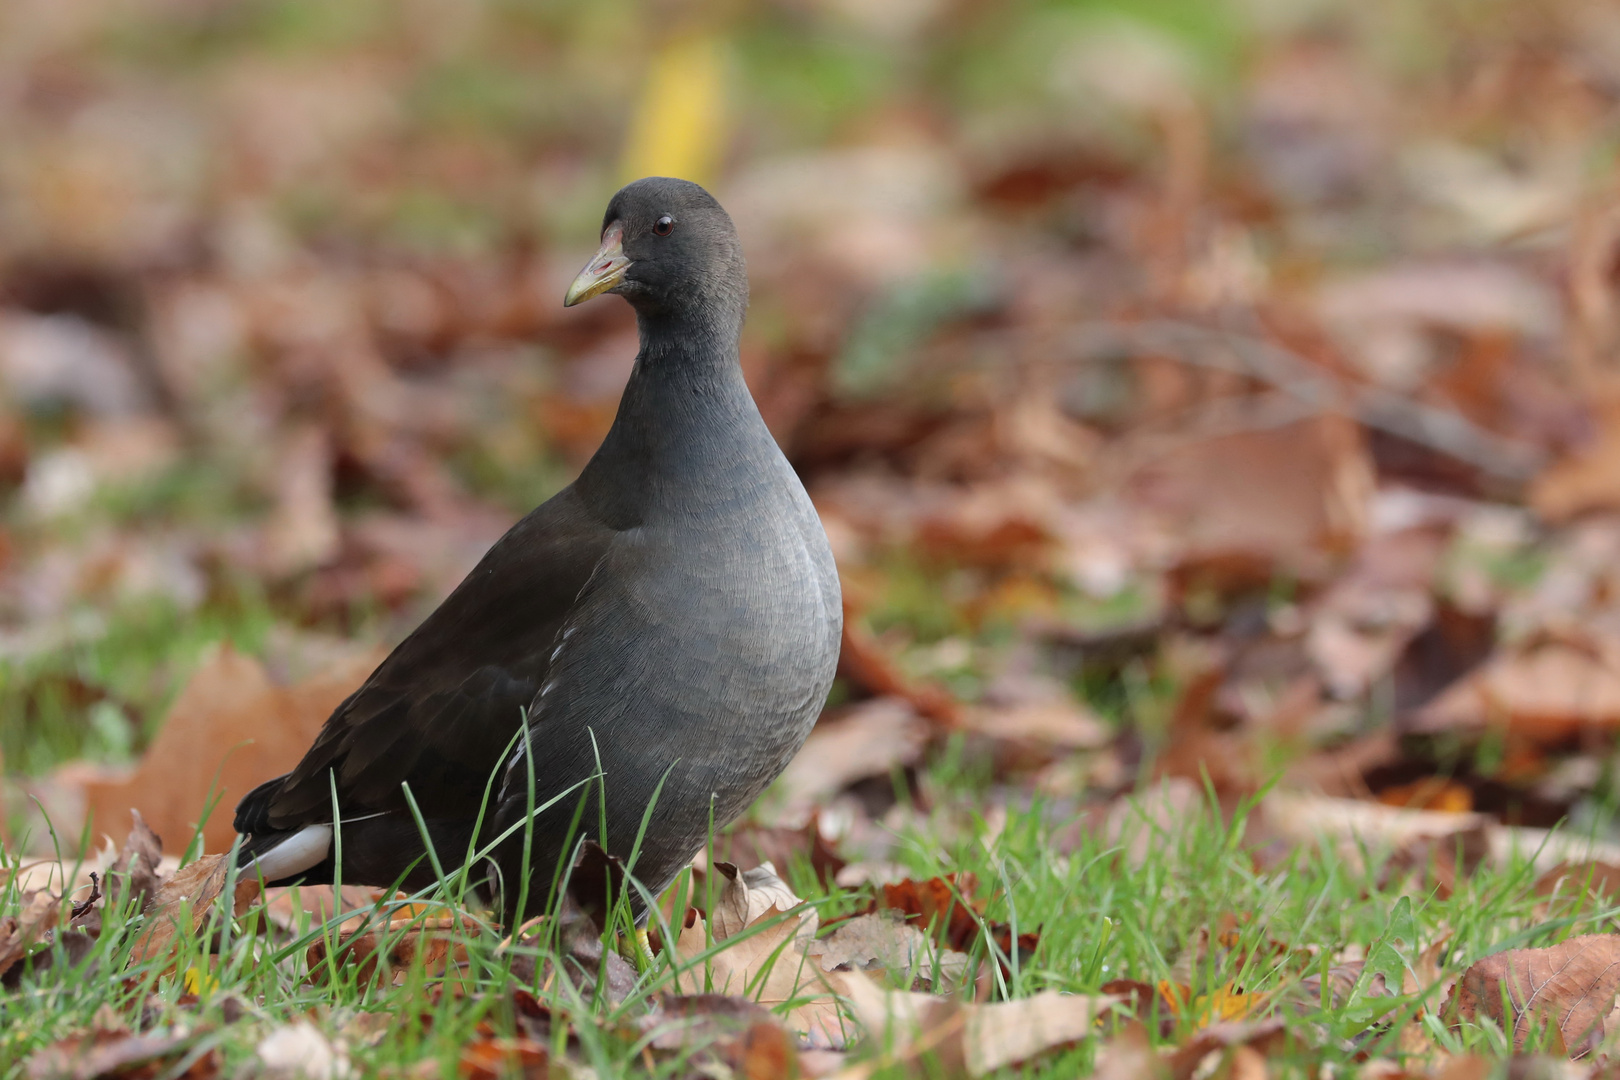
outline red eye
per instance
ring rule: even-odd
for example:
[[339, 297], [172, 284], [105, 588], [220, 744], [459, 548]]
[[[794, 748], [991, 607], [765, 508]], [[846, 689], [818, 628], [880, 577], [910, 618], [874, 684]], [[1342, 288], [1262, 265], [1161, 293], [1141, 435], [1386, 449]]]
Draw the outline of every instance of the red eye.
[[669, 236], [673, 229], [675, 224], [674, 218], [668, 215], [664, 215], [657, 219], [653, 227], [654, 233], [659, 236]]

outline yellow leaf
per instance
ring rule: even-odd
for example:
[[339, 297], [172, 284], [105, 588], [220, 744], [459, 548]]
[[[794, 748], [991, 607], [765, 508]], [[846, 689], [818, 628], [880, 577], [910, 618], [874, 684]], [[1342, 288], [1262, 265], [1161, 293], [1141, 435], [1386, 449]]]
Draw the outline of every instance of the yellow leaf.
[[666, 43], [654, 58], [631, 123], [621, 163], [621, 172], [625, 181], [652, 175], [679, 177], [706, 184], [713, 179], [722, 150], [726, 131], [725, 52], [719, 36], [709, 30], [683, 32]]
[[199, 996], [206, 990], [211, 993], [219, 988], [219, 982], [218, 978], [194, 965], [185, 970], [183, 977], [184, 988], [186, 993]]

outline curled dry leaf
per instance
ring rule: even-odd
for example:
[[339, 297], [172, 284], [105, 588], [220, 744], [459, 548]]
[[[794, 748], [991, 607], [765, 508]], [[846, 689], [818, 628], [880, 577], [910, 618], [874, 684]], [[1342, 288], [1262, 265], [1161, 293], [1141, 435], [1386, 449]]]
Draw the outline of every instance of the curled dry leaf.
[[[129, 962], [133, 966], [172, 952], [177, 936], [198, 932], [205, 926], [229, 880], [231, 868], [229, 854], [218, 854], [203, 857], [182, 868], [160, 886], [145, 908], [146, 924], [131, 951]], [[242, 876], [235, 881], [230, 916], [242, 916], [259, 896], [261, 887], [258, 879]]]
[[46, 891], [41, 890], [25, 896], [20, 914], [0, 919], [0, 977], [4, 975], [26, 955], [29, 949], [57, 924], [61, 913], [61, 899]]
[[988, 1004], [965, 1004], [933, 995], [884, 990], [859, 972], [847, 975], [845, 992], [857, 1020], [872, 1037], [888, 1047], [886, 1058], [897, 1063], [912, 1062], [931, 1054], [944, 1074], [977, 1077], [1034, 1060], [1047, 1053], [1072, 1044], [1095, 1032], [1097, 1021], [1127, 999], [1113, 995], [1073, 995], [1047, 991], [1013, 1001]]
[[[730, 863], [716, 862], [714, 868], [726, 883], [710, 917], [710, 924], [715, 941], [723, 941], [735, 936], [769, 910], [790, 911], [804, 903], [777, 874], [774, 866], [768, 862], [756, 868], [744, 871]], [[819, 922], [815, 909], [807, 909], [799, 914], [799, 936], [813, 937]]]
[[143, 910], [150, 897], [156, 895], [161, 881], [160, 868], [163, 859], [161, 838], [147, 825], [139, 810], [131, 808], [132, 825], [118, 856], [106, 871], [106, 894], [116, 900], [133, 901], [136, 911]]
[[1576, 937], [1547, 948], [1511, 950], [1487, 956], [1473, 964], [1458, 980], [1442, 1012], [1455, 1021], [1468, 1021], [1483, 1017], [1496, 1022], [1511, 1035], [1515, 1049], [1522, 1050], [1533, 1034], [1553, 1030], [1569, 1056], [1581, 1056], [1604, 1036], [1604, 1023], [1620, 990], [1620, 934], [1601, 934]]

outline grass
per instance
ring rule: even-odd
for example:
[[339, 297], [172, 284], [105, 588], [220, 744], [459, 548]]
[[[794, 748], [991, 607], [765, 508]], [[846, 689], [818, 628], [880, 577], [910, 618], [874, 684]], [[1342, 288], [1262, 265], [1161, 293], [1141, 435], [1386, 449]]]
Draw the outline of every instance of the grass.
[[[1424, 1033], [1446, 1050], [1497, 1053], [1506, 1047], [1500, 1032], [1482, 1026], [1450, 1031], [1431, 1019], [1439, 1003], [1432, 988], [1409, 997], [1371, 997], [1365, 984], [1336, 1001], [1306, 982], [1346, 956], [1364, 955], [1400, 970], [1428, 946], [1444, 940], [1443, 970], [1453, 973], [1500, 948], [1542, 945], [1610, 926], [1616, 912], [1591, 909], [1549, 922], [1535, 910], [1534, 869], [1525, 862], [1483, 867], [1447, 897], [1424, 885], [1381, 884], [1382, 858], [1349, 861], [1329, 851], [1300, 847], [1262, 870], [1245, 838], [1251, 818], [1243, 808], [1224, 817], [1212, 808], [1185, 815], [1170, 832], [1145, 831], [1110, 839], [1104, 830], [1076, 828], [1075, 812], [1039, 800], [1009, 809], [1000, 832], [970, 807], [991, 805], [990, 793], [944, 763], [930, 778], [936, 810], [900, 813], [892, 859], [916, 878], [969, 871], [995, 893], [983, 915], [1041, 935], [1032, 956], [1012, 959], [995, 994], [1016, 999], [1044, 989], [1089, 994], [1115, 978], [1185, 987], [1182, 1009], [1149, 1025], [1159, 1043], [1170, 1047], [1220, 1015], [1279, 1016], [1296, 1039], [1276, 1062], [1280, 1067], [1403, 1055], [1402, 1026], [1386, 1020], [1425, 1012]], [[14, 1076], [29, 1053], [86, 1026], [104, 1008], [190, 1031], [193, 1052], [219, 1049], [228, 1071], [252, 1058], [256, 1044], [272, 1027], [308, 1018], [330, 1033], [351, 1033], [350, 1055], [364, 1076], [434, 1060], [449, 1073], [482, 1024], [509, 1034], [515, 1025], [510, 994], [514, 962], [526, 952], [539, 970], [547, 950], [501, 949], [499, 929], [487, 924], [468, 934], [466, 968], [448, 977], [430, 975], [417, 957], [398, 986], [376, 987], [361, 980], [356, 965], [335, 963], [336, 926], [317, 923], [278, 938], [256, 912], [215, 934], [185, 936], [176, 960], [127, 964], [142, 918], [111, 903], [101, 936], [76, 968], [59, 965], [0, 996], [0, 1059]], [[610, 1076], [644, 1065], [645, 1038], [632, 1023], [656, 995], [671, 989], [679, 970], [662, 955], [639, 972], [628, 1000], [615, 1007], [581, 998], [564, 979], [527, 988], [570, 1023], [557, 1025], [553, 1049]], [[802, 864], [784, 875], [827, 918], [855, 910], [871, 897], [866, 890], [823, 886]], [[1106, 1030], [1046, 1062], [1027, 1075], [1066, 1076], [1091, 1065]], [[383, 908], [422, 919], [442, 914], [456, 874], [445, 885]], [[0, 912], [15, 913], [22, 899], [12, 885], [0, 893]], [[324, 940], [327, 960], [310, 969], [305, 952]], [[680, 1075], [682, 1062], [666, 1059], [650, 1075]], [[353, 1035], [385, 1024], [388, 1037], [374, 1043]], [[973, 949], [982, 962], [990, 946], [982, 939]], [[8, 869], [23, 861], [14, 851], [4, 853]], [[876, 1075], [915, 1075], [899, 1065]]]

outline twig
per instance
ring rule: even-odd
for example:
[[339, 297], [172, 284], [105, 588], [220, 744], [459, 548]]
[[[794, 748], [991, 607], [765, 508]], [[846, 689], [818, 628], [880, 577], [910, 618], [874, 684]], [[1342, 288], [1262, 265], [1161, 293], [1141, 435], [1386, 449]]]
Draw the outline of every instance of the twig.
[[1324, 373], [1296, 353], [1267, 340], [1175, 320], [1158, 319], [1135, 323], [1090, 323], [1080, 327], [1070, 344], [1081, 355], [1094, 356], [1126, 349], [1159, 353], [1185, 364], [1235, 373], [1260, 380], [1318, 410], [1344, 414], [1367, 426], [1425, 446], [1503, 480], [1521, 484], [1536, 474], [1545, 463], [1545, 454], [1534, 446], [1496, 435], [1460, 415], [1375, 387], [1349, 385]]

